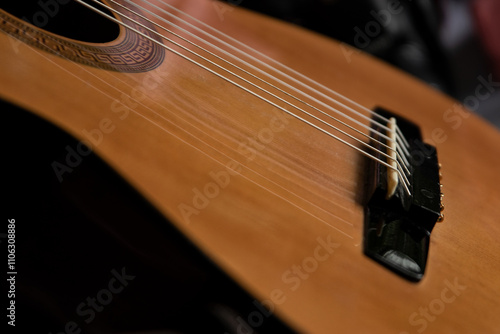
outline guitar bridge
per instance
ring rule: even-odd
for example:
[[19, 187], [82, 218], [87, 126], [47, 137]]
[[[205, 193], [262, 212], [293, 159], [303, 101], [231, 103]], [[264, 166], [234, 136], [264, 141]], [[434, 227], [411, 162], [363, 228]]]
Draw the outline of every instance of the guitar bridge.
[[[374, 160], [370, 162], [368, 182], [369, 198], [365, 206], [365, 215], [363, 248], [366, 255], [401, 276], [412, 281], [420, 281], [425, 272], [431, 233], [434, 227], [435, 223], [443, 219], [441, 199], [440, 171], [435, 147], [427, 144], [422, 141], [420, 130], [415, 124], [384, 109], [376, 108], [376, 113], [396, 124], [399, 132], [407, 139], [397, 145], [405, 145], [404, 150], [398, 147], [398, 175], [405, 176], [405, 180], [399, 180], [395, 190], [389, 190], [391, 182], [388, 178], [395, 174], [388, 167]], [[382, 161], [387, 161], [381, 153], [387, 151], [389, 134], [386, 127], [374, 121], [371, 135], [373, 139], [371, 144], [376, 149], [374, 155]], [[387, 195], [392, 191], [392, 196]]]

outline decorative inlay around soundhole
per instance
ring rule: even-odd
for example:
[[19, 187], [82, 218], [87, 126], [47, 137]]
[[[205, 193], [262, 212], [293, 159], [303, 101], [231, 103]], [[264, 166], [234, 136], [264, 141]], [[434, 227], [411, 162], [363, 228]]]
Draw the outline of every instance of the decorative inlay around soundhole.
[[[15, 17], [0, 9], [0, 29], [21, 41], [50, 53], [75, 62], [108, 70], [123, 72], [143, 72], [151, 70], [157, 67], [164, 61], [165, 51], [162, 46], [129, 29], [123, 29], [118, 39], [114, 42], [104, 44], [86, 43], [55, 35]], [[162, 40], [146, 29], [127, 20], [125, 22], [136, 30], [160, 42]], [[116, 9], [151, 29], [154, 30], [154, 26], [129, 12], [118, 7]]]

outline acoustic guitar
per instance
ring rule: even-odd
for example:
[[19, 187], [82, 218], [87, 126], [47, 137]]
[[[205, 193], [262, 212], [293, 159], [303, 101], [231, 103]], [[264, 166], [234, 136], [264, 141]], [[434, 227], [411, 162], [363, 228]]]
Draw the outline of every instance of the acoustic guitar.
[[[500, 333], [500, 133], [468, 109], [500, 88], [492, 76], [481, 78], [474, 95], [459, 103], [391, 66], [348, 46], [291, 25], [220, 2], [205, 0], [51, 0], [2, 4], [0, 12], [0, 95], [4, 117], [7, 212], [1, 242], [7, 287], [4, 321], [8, 329], [30, 328], [31, 332], [74, 333], [173, 333], [188, 332], [253, 333], [274, 332], [337, 333]], [[201, 304], [198, 292], [220, 301], [222, 295], [240, 308], [219, 302]], [[186, 265], [182, 258], [201, 258], [199, 266]]]

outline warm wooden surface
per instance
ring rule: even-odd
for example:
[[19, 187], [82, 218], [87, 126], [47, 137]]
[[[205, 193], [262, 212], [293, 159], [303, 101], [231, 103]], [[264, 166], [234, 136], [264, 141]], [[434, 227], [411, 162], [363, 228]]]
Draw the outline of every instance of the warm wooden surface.
[[[167, 53], [165, 63], [153, 73], [121, 74], [79, 65], [16, 42], [0, 33], [0, 97], [16, 103], [52, 121], [82, 140], [89, 140], [83, 132], [98, 128], [103, 121], [111, 127], [95, 150], [213, 259], [261, 300], [268, 300], [281, 290], [276, 312], [299, 331], [314, 333], [456, 333], [498, 333], [500, 329], [500, 222], [500, 135], [496, 130], [469, 113], [455, 113], [452, 122], [446, 116], [455, 102], [417, 81], [367, 56], [355, 52], [346, 57], [345, 47], [325, 38], [234, 8], [222, 13], [212, 1], [170, 1], [202, 20], [255, 47], [265, 53], [370, 108], [379, 105], [394, 110], [420, 124], [427, 141], [437, 146], [444, 179], [445, 222], [437, 225], [433, 232], [427, 273], [421, 284], [410, 283], [392, 274], [364, 256], [360, 245], [363, 214], [359, 200], [362, 190], [362, 159], [358, 154], [294, 119], [285, 117], [279, 110], [171, 53]], [[194, 194], [213, 181], [211, 175], [225, 171], [228, 164], [237, 167], [239, 174], [230, 176], [228, 184], [201, 209], [186, 220], [178, 206], [185, 204], [193, 207]], [[322, 253], [324, 261], [301, 278], [290, 271], [317, 254], [318, 238], [336, 243], [334, 254]], [[252, 151], [240, 151], [260, 134], [262, 138]], [[446, 287], [455, 281], [465, 288], [454, 293]], [[430, 307], [432, 311], [426, 320], [419, 312]], [[133, 104], [128, 111], [115, 100]], [[142, 87], [148, 87], [146, 96], [138, 93]]]

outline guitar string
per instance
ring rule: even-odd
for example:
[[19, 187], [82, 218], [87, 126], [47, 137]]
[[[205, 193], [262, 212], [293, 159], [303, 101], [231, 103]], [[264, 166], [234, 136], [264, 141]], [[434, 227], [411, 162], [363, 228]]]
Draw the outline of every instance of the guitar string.
[[[189, 61], [227, 81], [251, 94], [272, 105], [318, 130], [356, 150], [366, 156], [371, 158], [396, 171], [406, 192], [411, 195], [409, 188], [409, 182], [398, 160], [378, 150], [354, 137], [350, 136], [353, 139], [357, 141], [391, 160], [394, 160], [396, 167], [393, 166], [343, 140], [329, 132], [319, 127], [286, 109], [281, 107], [276, 104], [252, 91], [247, 89], [226, 77], [216, 72], [186, 56], [174, 50], [144, 34], [132, 28], [128, 25], [106, 14], [91, 6], [81, 2], [84, 5], [90, 9], [95, 11], [113, 21], [129, 29], [135, 30], [136, 33], [140, 34], [144, 37], [149, 39], [155, 43]], [[142, 27], [167, 40], [186, 51], [196, 56], [231, 74], [251, 85], [271, 95], [323, 123], [331, 127], [347, 136], [349, 135], [335, 127], [308, 113], [287, 101], [284, 100], [241, 77], [232, 72], [184, 47], [160, 34], [142, 25]], [[123, 15], [120, 15], [137, 24], [137, 22]]]
[[[112, 12], [126, 19], [160, 37], [166, 39], [173, 44], [210, 63], [239, 78], [240, 79], [266, 93], [296, 109], [341, 133], [344, 135], [373, 150], [390, 160], [394, 160], [400, 169], [404, 169], [407, 174], [411, 175], [407, 167], [401, 159], [397, 160], [399, 155], [397, 151], [377, 140], [367, 135], [356, 129], [355, 130], [374, 141], [392, 150], [396, 153], [396, 159], [386, 153], [374, 148], [371, 144], [364, 142], [357, 138], [313, 115], [287, 101], [243, 78], [217, 64], [169, 39], [148, 27], [135, 20], [128, 17], [124, 14], [99, 2], [98, 0], [91, 0], [94, 2], [106, 8]], [[200, 49], [237, 68], [265, 83], [268, 83], [266, 81], [259, 78], [245, 70], [225, 60], [199, 46]], [[133, 14], [140, 17], [142, 16], [127, 8], [123, 7]], [[335, 119], [343, 125], [353, 129], [353, 128], [339, 120]], [[183, 40], [192, 45], [196, 46], [195, 44], [179, 36]], [[324, 112], [312, 106], [310, 106], [323, 114], [328, 115]], [[409, 183], [407, 177], [404, 173], [405, 181], [408, 185]], [[157, 26], [169, 32], [169, 30], [159, 25]], [[280, 88], [270, 85], [271, 86], [283, 92]], [[156, 25], [155, 23], [147, 19], [145, 19], [149, 22]], [[303, 101], [292, 96], [299, 102]], [[177, 34], [171, 33], [177, 36]], [[288, 93], [284, 92], [285, 93], [290, 96]]]
[[[297, 208], [307, 214], [326, 225], [336, 230], [350, 239], [354, 239], [350, 234], [331, 224], [306, 209], [266, 187], [240, 173], [241, 176], [250, 182]], [[149, 118], [133, 109], [120, 102], [125, 107], [152, 124], [159, 128], [159, 129], [198, 151], [212, 160], [217, 163], [225, 166], [225, 163], [219, 161], [201, 149], [174, 134]], [[74, 73], [56, 63], [30, 45], [27, 45], [31, 50], [54, 65], [82, 82], [112, 100], [116, 100], [114, 97], [93, 85], [87, 80], [85, 80]], [[233, 161], [233, 159], [185, 130], [166, 118], [151, 110], [155, 114], [161, 117], [175, 127], [203, 143], [215, 151]], [[83, 71], [101, 81], [105, 84], [123, 94], [125, 93], [106, 81], [87, 70], [84, 66], [74, 63], [59, 52], [53, 51], [61, 57], [68, 60], [77, 66]], [[344, 219], [327, 211], [324, 209], [317, 207], [321, 210], [334, 217], [351, 226], [354, 226]], [[278, 185], [281, 188], [300, 199], [314, 206], [317, 206], [304, 198], [289, 191]], [[275, 182], [258, 173], [250, 168], [246, 168], [250, 171], [275, 184]]]
[[[383, 134], [352, 118], [329, 105], [311, 96], [291, 85], [248, 63], [226, 51], [195, 35], [185, 29], [139, 5], [134, 3], [129, 0], [124, 1], [147, 12], [160, 20], [177, 28], [197, 39], [215, 48], [219, 51], [239, 61], [265, 75], [275, 80], [298, 93], [303, 95], [320, 104], [330, 110], [352, 121], [389, 141], [395, 141]], [[141, 0], [171, 17], [178, 19], [200, 32], [214, 39], [230, 48], [276, 72], [312, 91], [345, 108], [353, 113], [366, 119], [371, 123], [375, 124], [389, 132], [393, 130], [378, 122], [361, 114], [357, 111], [307, 85], [267, 64], [259, 59], [254, 57], [206, 32], [186, 21], [145, 0]], [[342, 95], [335, 91], [320, 84], [289, 68], [273, 59], [268, 57], [208, 25], [164, 2], [160, 1], [168, 7], [189, 17], [212, 30], [247, 48], [281, 66], [324, 88], [328, 91], [359, 107], [363, 108], [367, 112], [384, 120], [388, 121], [388, 119]], [[404, 136], [396, 125], [396, 160], [393, 158], [400, 169], [402, 165], [405, 173], [410, 177], [411, 173], [408, 168], [410, 164], [405, 156], [411, 156], [406, 147], [409, 146]], [[324, 115], [339, 122], [348, 128], [352, 128], [339, 120], [298, 98], [270, 84], [261, 78], [256, 79], [266, 83], [298, 101], [318, 111]], [[111, 0], [112, 2], [129, 11], [139, 16], [141, 16], [147, 21], [174, 35], [178, 35], [173, 32], [141, 15], [133, 12], [132, 10]], [[390, 150], [394, 149], [356, 129], [353, 130]], [[179, 36], [183, 40], [203, 50], [203, 48]], [[410, 184], [405, 174], [404, 181]], [[206, 50], [205, 50], [219, 59], [220, 57]], [[222, 60], [236, 67], [225, 59]]]
[[[172, 14], [146, 0], [141, 0], [165, 14], [176, 19], [181, 21], [187, 25], [200, 32], [211, 37], [231, 49], [244, 55], [249, 56], [240, 49], [236, 48], [233, 44], [235, 44], [254, 53], [276, 65], [286, 70], [316, 86], [356, 106], [365, 112], [386, 122], [390, 120], [370, 109], [369, 109], [328, 87], [287, 66], [234, 38], [216, 29], [200, 20], [161, 0], [157, 1], [176, 12], [188, 17], [202, 26], [222, 36], [232, 43], [227, 43], [179, 17]], [[386, 131], [392, 131], [389, 127], [377, 122], [370, 118], [332, 98], [332, 97], [324, 94], [316, 90], [313, 90], [311, 86], [305, 84], [299, 80], [288, 75], [258, 59], [254, 59], [259, 63], [269, 69], [280, 73], [304, 88], [314, 91], [330, 101], [344, 107], [348, 110], [367, 120], [371, 123], [376, 124], [381, 127]], [[398, 127], [396, 127], [397, 137], [408, 156], [410, 155], [406, 149], [409, 145], [405, 137]], [[140, 6], [128, 0], [123, 0], [135, 6]], [[157, 15], [148, 10], [146, 11], [158, 18]]]
[[[408, 168], [410, 164], [396, 142], [396, 149], [376, 139], [323, 111], [301, 99], [287, 92], [280, 88], [233, 63], [206, 49], [201, 46], [194, 43], [186, 38], [155, 22], [125, 6], [113, 0], [107, 0], [123, 9], [128, 11], [160, 29], [164, 30], [174, 36], [189, 44], [230, 65], [250, 76], [266, 84], [284, 94], [329, 118], [384, 147], [389, 150], [395, 151], [396, 157], [404, 168], [407, 175], [411, 174]], [[243, 60], [207, 41], [172, 23], [143, 7], [139, 5], [133, 4], [141, 10], [146, 11], [160, 20], [181, 30], [192, 37], [212, 47], [218, 51], [233, 59], [241, 62], [245, 65], [258, 72], [277, 81], [280, 84], [301, 94], [328, 109], [372, 131], [387, 140], [392, 141], [391, 138], [378, 131], [371, 129], [364, 124], [350, 117], [329, 105], [301, 91], [276, 77], [272, 77], [269, 73]], [[123, 17], [125, 15], [111, 8], [108, 9]], [[151, 30], [141, 24], [140, 25], [144, 28]], [[98, 0], [92, 0], [95, 2]]]
[[[145, 0], [140, 0], [146, 3], [167, 15], [181, 21], [185, 24], [190, 26], [196, 30], [223, 44], [227, 47], [259, 63], [270, 70], [284, 76], [299, 85], [318, 94], [336, 104], [359, 116], [364, 117], [359, 112], [332, 98], [311, 87], [281, 71], [276, 68], [271, 66], [257, 58], [253, 57], [239, 49], [192, 24]], [[325, 86], [318, 83], [296, 71], [257, 51], [229, 36], [223, 33], [166, 3], [160, 1], [172, 9], [189, 17], [210, 29], [226, 37], [234, 43], [242, 46], [269, 60], [274, 63], [291, 71], [314, 84], [318, 85], [327, 91], [342, 98], [347, 101], [361, 108], [365, 111], [386, 121], [387, 123], [388, 119]], [[129, 0], [122, 0], [147, 12], [158, 19], [211, 46], [215, 48], [220, 52], [234, 59], [242, 61], [241, 57], [237, 57], [230, 53], [216, 46], [174, 23], [143, 7]], [[409, 145], [398, 126], [396, 126], [396, 142], [397, 158], [400, 159], [408, 174], [411, 174], [407, 168], [410, 164], [405, 156], [410, 156], [408, 149]], [[374, 131], [365, 124], [361, 123], [323, 102], [277, 78], [274, 78], [281, 84], [297, 93], [301, 94], [342, 116], [371, 131]], [[273, 78], [269, 73], [246, 62], [243, 62], [248, 66], [266, 76]], [[389, 132], [393, 130], [370, 118], [363, 117], [372, 123], [377, 125]], [[376, 133], [388, 141], [393, 141], [393, 139], [377, 131], [373, 132]], [[128, 8], [111, 0], [113, 2], [121, 7], [131, 11]], [[149, 21], [158, 26], [161, 26], [146, 18]], [[327, 114], [331, 118], [333, 117]]]
[[[319, 131], [339, 141], [362, 154], [376, 161], [390, 169], [396, 171], [406, 192], [411, 195], [409, 188], [409, 182], [398, 160], [395, 160], [397, 167], [395, 167], [377, 157], [370, 154], [316, 125], [308, 121], [284, 108], [237, 83], [230, 79], [190, 58], [143, 33], [90, 5], [80, 0], [75, 1], [97, 13], [128, 29], [161, 46], [182, 58], [202, 68], [224, 80], [242, 89], [248, 93], [260, 99], [307, 124]], [[165, 37], [160, 35], [162, 37], [191, 53], [196, 54], [192, 51]], [[226, 71], [228, 71], [220, 66], [203, 57], [198, 55], [200, 58], [204, 59], [218, 67]], [[244, 78], [238, 77], [242, 80], [260, 89], [262, 89]], [[370, 149], [377, 151], [384, 156], [386, 154], [370, 146]], [[282, 100], [284, 102], [290, 104], [289, 102]], [[293, 106], [299, 110], [302, 110], [295, 106]], [[360, 142], [365, 145], [367, 143]], [[309, 113], [305, 112], [312, 117]]]
[[[191, 18], [202, 25], [219, 34], [226, 37], [232, 42], [250, 50], [259, 55], [284, 68], [314, 84], [337, 96], [342, 98], [346, 101], [360, 107], [365, 111], [387, 122], [389, 120], [369, 109], [364, 107], [348, 98], [329, 88], [316, 82], [311, 79], [265, 55], [249, 47], [243, 43], [221, 32], [189, 15], [162, 1], [159, 1], [170, 8]], [[376, 124], [388, 132], [393, 132], [390, 128], [370, 118], [363, 115], [359, 112], [335, 99], [311, 87], [281, 71], [276, 68], [271, 66], [257, 58], [251, 58], [268, 69], [280, 74], [297, 83], [301, 86], [318, 94], [330, 101], [367, 120], [372, 124]], [[145, 0], [140, 0], [146, 3], [167, 15], [181, 21], [185, 24], [223, 44], [227, 47], [245, 56], [250, 57], [248, 54], [228, 43], [214, 36], [192, 24]], [[411, 156], [407, 148], [409, 146], [404, 136], [396, 125], [396, 140], [398, 144], [395, 149], [404, 151], [400, 153], [402, 157]], [[161, 17], [147, 9], [143, 9], [155, 17], [176, 27], [193, 36], [190, 32]], [[338, 113], [341, 115], [368, 129], [372, 129], [361, 123], [360, 123], [343, 113]], [[128, 0], [123, 0], [136, 7], [145, 8]], [[292, 87], [295, 92], [304, 93], [304, 92]], [[386, 140], [392, 141], [393, 139], [384, 136]]]

